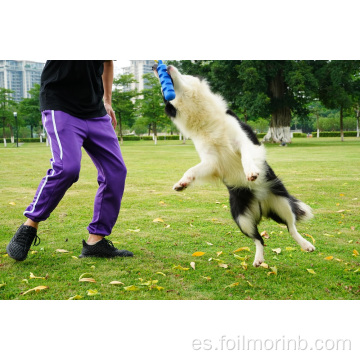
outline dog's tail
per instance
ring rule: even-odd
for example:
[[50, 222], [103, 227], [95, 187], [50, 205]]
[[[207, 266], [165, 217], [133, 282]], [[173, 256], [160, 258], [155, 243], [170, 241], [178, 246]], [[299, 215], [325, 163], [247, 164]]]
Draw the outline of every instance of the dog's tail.
[[295, 215], [296, 219], [296, 221], [306, 221], [312, 219], [314, 216], [312, 212], [312, 209], [306, 204], [297, 199], [292, 196], [291, 195], [290, 200], [292, 210]]

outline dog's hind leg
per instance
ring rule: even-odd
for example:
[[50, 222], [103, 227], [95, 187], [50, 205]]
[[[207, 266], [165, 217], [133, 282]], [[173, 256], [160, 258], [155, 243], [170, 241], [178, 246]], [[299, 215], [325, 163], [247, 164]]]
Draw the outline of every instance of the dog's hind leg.
[[296, 206], [300, 206], [297, 204], [303, 204], [300, 202], [295, 203], [296, 200], [292, 197], [287, 197], [281, 196], [271, 195], [270, 199], [270, 211], [267, 216], [268, 216], [279, 223], [282, 223], [286, 225], [290, 234], [303, 250], [310, 252], [314, 251], [315, 247], [308, 241], [302, 237], [299, 233], [296, 228], [296, 211]]
[[230, 198], [231, 213], [235, 222], [243, 233], [254, 240], [256, 248], [256, 252], [253, 266], [258, 267], [264, 262], [264, 242], [258, 231], [257, 226], [261, 218], [261, 209], [259, 203], [250, 189], [246, 188], [237, 188], [233, 189], [228, 187]]

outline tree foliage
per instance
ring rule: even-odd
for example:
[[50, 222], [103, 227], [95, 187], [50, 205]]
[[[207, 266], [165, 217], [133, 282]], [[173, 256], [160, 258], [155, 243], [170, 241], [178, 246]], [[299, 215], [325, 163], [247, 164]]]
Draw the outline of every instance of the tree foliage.
[[16, 102], [12, 100], [11, 94], [15, 92], [14, 91], [4, 88], [0, 88], [0, 119], [2, 124], [3, 130], [3, 136], [5, 139], [5, 128], [9, 126], [10, 127], [12, 127], [15, 121], [14, 118], [13, 111], [14, 111], [17, 104]]

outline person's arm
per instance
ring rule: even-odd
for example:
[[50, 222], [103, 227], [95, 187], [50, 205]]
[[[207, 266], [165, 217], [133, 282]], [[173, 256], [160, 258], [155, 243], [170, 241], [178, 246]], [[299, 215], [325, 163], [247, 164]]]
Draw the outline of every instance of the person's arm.
[[114, 111], [113, 111], [111, 103], [112, 97], [112, 90], [114, 71], [114, 67], [113, 62], [114, 61], [110, 60], [104, 62], [104, 69], [102, 77], [104, 90], [104, 105], [106, 110], [108, 114], [111, 118], [112, 120], [112, 124], [115, 130], [117, 123], [117, 122]]

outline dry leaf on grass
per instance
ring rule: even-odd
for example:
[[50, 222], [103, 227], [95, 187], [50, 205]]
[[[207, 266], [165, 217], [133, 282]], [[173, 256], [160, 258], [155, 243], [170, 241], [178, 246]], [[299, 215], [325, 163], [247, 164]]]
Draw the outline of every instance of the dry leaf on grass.
[[353, 256], [357, 256], [355, 257], [359, 256], [359, 252], [355, 249], [353, 251]]
[[68, 300], [78, 300], [82, 298], [83, 297], [79, 295], [75, 295], [75, 296], [69, 298]]
[[92, 278], [81, 278], [80, 280], [79, 278], [79, 282], [89, 282], [96, 283], [96, 280]]
[[166, 276], [167, 275], [162, 272], [157, 272], [155, 273], [163, 276], [166, 277]]
[[280, 254], [282, 250], [280, 249], [282, 248], [275, 248], [277, 249], [273, 249], [271, 250], [277, 254]]
[[47, 278], [43, 277], [39, 277], [35, 276], [31, 271], [30, 273], [30, 277], [29, 275], [30, 279], [40, 279], [44, 280]]
[[220, 256], [223, 252], [224, 251], [220, 251], [216, 253], [218, 257], [219, 256]]
[[189, 268], [185, 268], [180, 265], [176, 265], [178, 266], [173, 266], [173, 269], [184, 270], [184, 271], [189, 270]]
[[21, 293], [20, 295], [24, 295], [30, 292], [34, 292], [32, 291], [38, 292], [42, 290], [48, 289], [48, 286], [38, 286], [36, 287]]
[[225, 268], [228, 268], [228, 265], [226, 264], [221, 263], [217, 266], [227, 269]]
[[325, 257], [325, 260], [331, 260], [335, 257], [331, 256], [327, 256], [329, 257]]
[[99, 290], [94, 290], [90, 289], [87, 291], [87, 295], [90, 296], [99, 295], [101, 294], [97, 291]]
[[261, 267], [268, 269], [269, 267], [270, 266], [266, 263], [261, 263], [260, 266]]
[[191, 262], [190, 264], [191, 268], [193, 268], [194, 271], [195, 269], [195, 262]]
[[273, 271], [267, 273], [267, 275], [271, 275], [272, 274], [277, 275], [277, 273], [278, 271], [276, 266], [272, 267], [269, 268]]
[[140, 290], [140, 288], [134, 285], [130, 285], [132, 286], [128, 286], [124, 287], [124, 290], [129, 291], [136, 291]]
[[314, 240], [316, 239], [312, 238], [314, 237], [309, 234], [305, 234], [305, 236], [310, 237], [314, 245], [316, 241]]
[[233, 283], [229, 285], [225, 286], [225, 288], [231, 288], [235, 287], [239, 285], [239, 282], [234, 282], [236, 283]]
[[64, 253], [68, 253], [70, 252], [64, 249], [56, 249], [55, 252]]
[[266, 239], [269, 239], [269, 234], [265, 231], [263, 231], [260, 235]]
[[134, 233], [140, 232], [140, 229], [133, 229], [135, 230], [131, 229], [127, 229], [126, 231], [131, 232], [136, 232]]
[[307, 269], [308, 272], [314, 275], [317, 273], [312, 269]]
[[192, 256], [197, 257], [203, 256], [205, 253], [206, 252], [197, 251], [199, 252], [194, 252], [192, 255]]
[[119, 281], [112, 281], [108, 284], [115, 285], [123, 285], [125, 284]]
[[242, 251], [249, 251], [250, 253], [250, 248], [248, 247], [243, 247], [239, 248], [232, 252], [234, 253]]
[[158, 223], [158, 222], [162, 222], [163, 224], [164, 220], [160, 218], [157, 218], [153, 220], [153, 222]]
[[208, 281], [212, 280], [211, 279], [211, 277], [207, 276], [200, 276], [203, 278]]

